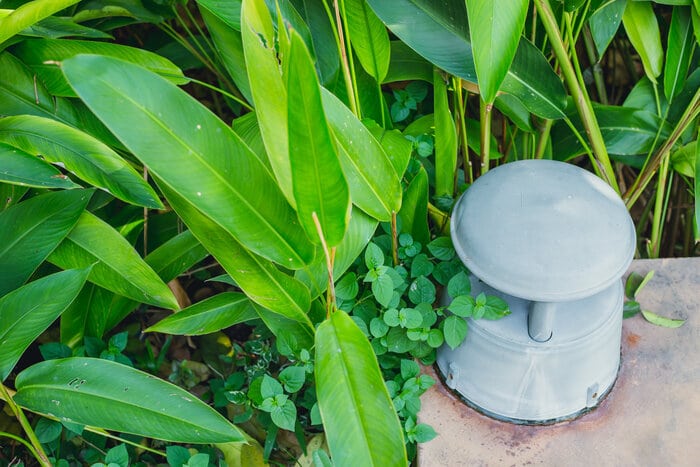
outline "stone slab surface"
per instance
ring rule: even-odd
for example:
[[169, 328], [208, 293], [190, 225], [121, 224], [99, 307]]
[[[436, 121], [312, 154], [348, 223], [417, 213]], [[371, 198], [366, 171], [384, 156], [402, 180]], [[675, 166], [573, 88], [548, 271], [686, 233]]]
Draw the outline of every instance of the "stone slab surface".
[[622, 362], [618, 379], [608, 397], [593, 411], [573, 421], [546, 426], [521, 426], [493, 420], [466, 406], [443, 385], [432, 367], [426, 370], [439, 382], [422, 397], [421, 421], [432, 425], [438, 433], [437, 437], [419, 448], [418, 465], [422, 467], [445, 466], [516, 466], [533, 465], [566, 466], [700, 466], [700, 258], [635, 260], [629, 269], [643, 274], [655, 269], [655, 276], [636, 297], [643, 308], [668, 317], [688, 319], [684, 325], [674, 330], [650, 325], [640, 315], [623, 321]]

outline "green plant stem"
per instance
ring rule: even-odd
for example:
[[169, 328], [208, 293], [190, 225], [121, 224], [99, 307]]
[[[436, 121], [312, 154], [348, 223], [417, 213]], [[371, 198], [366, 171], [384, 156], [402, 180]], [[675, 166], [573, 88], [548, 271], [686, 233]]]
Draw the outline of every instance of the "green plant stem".
[[233, 100], [239, 104], [243, 107], [250, 111], [254, 110], [252, 106], [250, 105], [244, 100], [222, 89], [203, 81], [187, 77], [192, 82], [219, 93]]
[[42, 467], [51, 467], [51, 464], [38, 439], [22, 410], [14, 401], [8, 390], [3, 383], [0, 383], [0, 394], [10, 408], [22, 427], [35, 451], [34, 453], [37, 460]]
[[[602, 178], [619, 194], [620, 191], [601, 132], [594, 113], [590, 99], [585, 88], [579, 80], [562, 38], [553, 12], [549, 0], [535, 0], [535, 4], [555, 55], [559, 63], [567, 85], [570, 91], [590, 141], [595, 160], [601, 171]], [[569, 28], [570, 46], [574, 47], [570, 30]], [[572, 52], [573, 60], [577, 63], [576, 55]]]
[[553, 124], [553, 120], [549, 119], [545, 120], [541, 130], [539, 133], [539, 137], [538, 139], [534, 157], [536, 159], [542, 159], [547, 146], [547, 142], [549, 141], [550, 134]]
[[341, 19], [341, 13], [338, 0], [334, 0], [335, 20], [337, 30], [334, 31], [341, 58], [341, 65], [351, 110], [359, 118], [361, 118], [360, 108], [355, 87], [356, 85], [353, 79], [354, 74], [351, 69], [352, 64], [348, 56], [348, 51], [345, 44], [344, 23]]
[[664, 201], [666, 197], [666, 186], [668, 175], [668, 168], [669, 162], [668, 151], [661, 162], [655, 197], [650, 240], [649, 254], [650, 258], [659, 258], [660, 244], [662, 234], [664, 214], [665, 212], [664, 205]]
[[330, 317], [331, 312], [337, 308], [336, 301], [336, 297], [334, 285], [333, 267], [335, 252], [335, 247], [329, 250], [328, 246], [325, 239], [321, 225], [316, 212], [312, 212], [312, 216], [322, 247], [325, 256], [328, 275], [328, 287], [327, 314], [326, 319]]
[[587, 25], [583, 31], [583, 36], [586, 52], [592, 69], [594, 81], [599, 101], [606, 106], [608, 103], [608, 99], [602, 68], [596, 52], [594, 42], [589, 28]]
[[480, 99], [480, 121], [481, 125], [480, 127], [481, 161], [481, 175], [485, 174], [489, 169], [490, 142], [492, 117], [492, 104], [484, 102], [483, 99]]
[[462, 92], [461, 79], [452, 77], [454, 90], [456, 97], [455, 114], [457, 116], [459, 133], [461, 140], [463, 160], [463, 170], [465, 174], [465, 180], [468, 180], [472, 184], [474, 180], [473, 169], [469, 153], [467, 126], [465, 109], [469, 95], [468, 91], [464, 98]]
[[398, 247], [398, 240], [397, 217], [397, 213], [394, 211], [392, 211], [391, 225], [392, 239], [392, 257], [394, 266], [399, 266]]
[[628, 209], [634, 205], [641, 194], [645, 189], [659, 167], [666, 153], [669, 152], [685, 131], [700, 114], [700, 89], [698, 89], [690, 103], [674, 128], [670, 136], [657, 151], [653, 158], [647, 162], [633, 184], [622, 197]]

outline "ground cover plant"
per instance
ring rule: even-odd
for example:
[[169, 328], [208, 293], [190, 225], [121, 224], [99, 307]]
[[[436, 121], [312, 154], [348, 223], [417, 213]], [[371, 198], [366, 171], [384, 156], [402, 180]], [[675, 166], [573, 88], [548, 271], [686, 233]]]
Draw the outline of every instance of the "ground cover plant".
[[508, 313], [506, 304], [495, 297], [472, 296], [467, 272], [456, 257], [449, 238], [449, 214], [455, 199], [480, 175], [497, 165], [525, 158], [552, 158], [576, 163], [596, 173], [620, 193], [636, 220], [640, 257], [697, 253], [700, 88], [697, 50], [700, 26], [698, 1], [517, 0], [506, 8], [494, 1], [350, 0], [230, 1], [4, 0], [0, 5], [0, 397], [0, 464], [55, 465], [405, 465], [415, 458], [416, 444], [433, 438], [434, 430], [419, 421], [420, 397], [433, 383], [418, 364], [431, 365], [440, 345], [458, 346], [468, 333], [465, 318], [497, 319]]

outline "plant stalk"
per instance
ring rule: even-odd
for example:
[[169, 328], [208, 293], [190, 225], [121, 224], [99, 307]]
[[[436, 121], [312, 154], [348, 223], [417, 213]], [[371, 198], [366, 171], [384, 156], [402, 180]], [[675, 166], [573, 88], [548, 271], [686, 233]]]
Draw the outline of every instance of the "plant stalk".
[[[600, 169], [602, 177], [616, 192], [620, 191], [601, 132], [594, 113], [590, 99], [583, 84], [579, 80], [564, 43], [553, 12], [549, 0], [535, 0], [535, 4], [555, 55], [561, 67], [564, 78], [571, 93], [587, 134], [591, 143], [592, 150], [595, 156], [595, 160]], [[573, 42], [569, 46], [574, 47]], [[577, 59], [574, 52], [573, 57]]]
[[599, 101], [606, 106], [608, 103], [608, 98], [603, 74], [599, 59], [598, 59], [590, 29], [587, 25], [583, 31], [583, 37], [586, 50], [593, 74], [594, 81]]
[[543, 126], [541, 131], [540, 131], [535, 152], [534, 159], [543, 159], [545, 150], [550, 137], [550, 133], [553, 125], [553, 120], [546, 119]]
[[336, 36], [341, 57], [341, 65], [351, 110], [359, 119], [361, 117], [358, 99], [355, 91], [354, 84], [355, 82], [352, 77], [351, 66], [353, 65], [349, 62], [348, 51], [345, 43], [344, 24], [341, 18], [341, 13], [338, 0], [333, 0], [337, 30]]
[[491, 133], [492, 113], [493, 103], [487, 103], [482, 99], [480, 99], [480, 117], [481, 125], [480, 129], [481, 161], [481, 170], [480, 175], [484, 175], [489, 170], [490, 142]]
[[649, 258], [659, 258], [661, 240], [663, 225], [663, 220], [665, 217], [664, 201], [666, 197], [666, 186], [668, 175], [668, 170], [669, 160], [667, 151], [661, 163], [661, 169], [659, 173], [653, 211], [652, 226], [649, 249]]
[[51, 467], [51, 464], [29, 422], [20, 407], [16, 404], [3, 383], [0, 383], [0, 394], [12, 411], [22, 427], [35, 451], [36, 458], [42, 467]]
[[398, 242], [397, 219], [397, 213], [394, 211], [392, 211], [391, 225], [392, 241], [392, 257], [394, 266], [399, 266], [398, 247]]
[[335, 253], [335, 247], [329, 250], [321, 225], [316, 212], [312, 212], [312, 217], [324, 252], [328, 274], [328, 289], [327, 314], [327, 319], [330, 318], [330, 313], [337, 308], [333, 274], [333, 265]]

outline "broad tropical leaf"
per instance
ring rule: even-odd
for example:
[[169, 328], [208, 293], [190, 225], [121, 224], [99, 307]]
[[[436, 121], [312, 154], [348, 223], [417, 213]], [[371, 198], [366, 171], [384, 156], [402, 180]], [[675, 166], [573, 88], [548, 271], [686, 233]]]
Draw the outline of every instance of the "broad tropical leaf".
[[113, 150], [97, 139], [72, 127], [48, 118], [29, 115], [7, 117], [0, 119], [0, 141], [32, 154], [39, 155], [45, 160], [60, 164], [80, 178], [95, 186], [103, 189], [118, 198], [133, 204], [158, 209], [163, 207], [155, 192], [132, 167]]
[[14, 398], [18, 404], [32, 411], [53, 415], [63, 421], [99, 427], [124, 433], [129, 433], [173, 442], [192, 443], [215, 443], [244, 440], [243, 434], [225, 418], [194, 395], [175, 385], [133, 368], [109, 360], [78, 357], [45, 361], [28, 368], [19, 374], [15, 382], [17, 392]]
[[610, 42], [617, 32], [622, 19], [626, 4], [626, 0], [608, 0], [601, 5], [591, 16], [589, 22], [592, 37], [596, 47], [598, 57], [602, 57]]
[[652, 7], [652, 3], [645, 1], [628, 1], [622, 19], [625, 30], [630, 41], [641, 58], [644, 70], [648, 78], [654, 83], [656, 83], [656, 78], [661, 74], [664, 57], [664, 50], [661, 44], [660, 33], [658, 23]]
[[[393, 33], [422, 56], [440, 68], [469, 82], [476, 83], [477, 79], [467, 23], [465, 0], [448, 0], [438, 3], [427, 0], [397, 0], [390, 2], [379, 0], [367, 0], [375, 12]], [[561, 81], [541, 53], [525, 39], [521, 39], [511, 66], [502, 84], [502, 91], [514, 94], [532, 113], [545, 118], [561, 118], [564, 114], [566, 95]], [[536, 79], [526, 79], [532, 75]]]
[[307, 25], [310, 32], [310, 39], [313, 45], [313, 49], [315, 53], [316, 63], [322, 84], [327, 87], [331, 88], [337, 77], [340, 69], [340, 61], [339, 52], [334, 37], [334, 26], [330, 21], [322, 2], [309, 2], [305, 0], [291, 0], [301, 20]]
[[387, 30], [381, 21], [367, 4], [365, 0], [346, 0], [344, 3], [350, 42], [362, 66], [378, 83], [382, 83], [388, 71], [390, 60], [390, 44]]
[[292, 176], [292, 184], [299, 220], [307, 235], [317, 243], [321, 242], [314, 215], [325, 239], [329, 246], [336, 246], [344, 237], [350, 211], [350, 201], [348, 185], [340, 165], [322, 104], [320, 87], [312, 60], [301, 37], [292, 30], [287, 80], [289, 157]]
[[[299, 268], [313, 259], [314, 249], [297, 220], [296, 215], [263, 165], [232, 129], [191, 96], [157, 75], [137, 66], [113, 58], [81, 54], [63, 62], [63, 70], [68, 80], [82, 99], [131, 151], [149, 167], [150, 172], [170, 187], [176, 187], [178, 194], [190, 200], [197, 209], [218, 224], [249, 249], [286, 267]], [[114, 111], [114, 102], [120, 102], [119, 111]]]
[[414, 239], [426, 246], [430, 240], [430, 235], [428, 223], [428, 199], [429, 195], [428, 180], [428, 175], [425, 168], [421, 167], [416, 175], [407, 187], [402, 208], [398, 213], [398, 217], [401, 221], [402, 225], [402, 231], [410, 233]]
[[200, 11], [217, 50], [226, 69], [241, 93], [248, 102], [252, 102], [250, 86], [246, 70], [241, 31], [241, 1], [197, 0]]
[[275, 35], [270, 14], [263, 0], [243, 0], [241, 18], [241, 31], [250, 87], [259, 122], [261, 134], [278, 184], [288, 201], [294, 206], [294, 197], [292, 187], [292, 178], [289, 157], [287, 119], [287, 90], [281, 73], [274, 40]]
[[474, 57], [474, 61], [481, 98], [485, 103], [492, 103], [508, 71], [515, 55], [528, 11], [528, 0], [510, 0], [506, 6], [499, 0], [465, 0], [470, 28], [470, 35]]
[[391, 57], [388, 71], [383, 83], [389, 83], [399, 81], [421, 80], [432, 83], [433, 69], [433, 65], [400, 40], [391, 41]]
[[258, 318], [257, 314], [246, 296], [240, 293], [230, 292], [224, 292], [206, 299], [165, 318], [154, 325], [146, 329], [145, 332], [157, 332], [180, 335], [200, 335], [215, 332], [236, 324]]
[[143, 260], [123, 236], [108, 224], [86, 210], [82, 215], [73, 229], [66, 238], [50, 256], [49, 261], [65, 269], [86, 267], [94, 264], [88, 280], [115, 293], [137, 301], [174, 310], [179, 308], [175, 297], [167, 286]]
[[668, 44], [664, 69], [664, 92], [669, 103], [673, 101], [674, 97], [683, 89], [689, 69], [694, 47], [693, 27], [690, 18], [690, 7], [674, 6], [668, 35]]
[[457, 160], [457, 137], [455, 125], [450, 109], [445, 79], [439, 70], [434, 70], [434, 104], [435, 126], [435, 195], [440, 196], [444, 195], [453, 196], [455, 175]]
[[[63, 189], [80, 188], [80, 186], [74, 183], [54, 166], [22, 150], [2, 142], [0, 142], [0, 181], [12, 184], [38, 188], [54, 188]], [[0, 119], [0, 124], [6, 119]]]
[[15, 10], [8, 15], [0, 19], [0, 45], [8, 39], [26, 28], [51, 15], [61, 10], [77, 3], [80, 0], [34, 0], [21, 5]]
[[4, 381], [17, 363], [24, 352], [35, 339], [48, 328], [51, 324], [74, 300], [83, 286], [89, 273], [88, 269], [63, 271], [46, 276], [27, 284], [0, 298], [0, 342], [2, 342], [2, 352], [0, 352], [0, 381]]
[[[661, 126], [661, 138], [669, 137], [670, 129], [660, 118], [653, 113], [643, 110], [637, 110], [632, 108], [612, 106], [595, 106], [594, 109], [603, 138], [610, 154], [618, 156], [628, 156], [640, 154], [645, 154], [650, 150]], [[567, 126], [560, 122], [553, 127], [552, 134], [553, 154], [557, 160], [567, 160], [584, 153], [582, 146], [571, 130]], [[570, 117], [574, 125], [580, 133], [584, 133], [583, 126], [577, 114], [572, 114]], [[625, 160], [635, 165], [645, 162], [643, 158], [636, 162], [630, 158]]]
[[313, 327], [307, 315], [310, 305], [310, 296], [308, 288], [297, 280], [281, 271], [269, 261], [249, 251], [239, 243], [227, 232], [196, 209], [189, 201], [159, 182], [159, 186], [169, 200], [173, 208], [189, 227], [193, 234], [222, 266], [251, 300], [274, 312], [301, 323], [311, 328]]
[[[93, 284], [87, 284], [73, 303], [61, 316], [60, 330], [62, 342], [72, 347], [80, 342], [85, 335], [101, 338], [103, 334], [115, 326], [140, 304], [138, 302], [116, 294]], [[174, 279], [193, 265], [204, 259], [209, 254], [206, 250], [192, 234], [188, 229], [167, 241], [145, 257], [144, 260], [159, 276], [166, 283]]]
[[62, 241], [75, 225], [93, 193], [93, 190], [64, 190], [33, 197], [0, 212], [0, 284], [0, 296], [18, 287], [26, 281], [36, 269]]
[[333, 134], [336, 139], [339, 159], [349, 187], [352, 202], [366, 213], [381, 221], [390, 221], [392, 212], [398, 211], [401, 204], [401, 188], [400, 181], [389, 157], [382, 146], [371, 133], [340, 100], [327, 90], [321, 88], [323, 105]]
[[115, 147], [121, 147], [119, 142], [113, 136], [84, 106], [81, 102], [53, 96], [49, 93], [41, 82], [36, 80], [32, 71], [7, 51], [0, 53], [0, 115], [35, 115], [53, 119], [79, 129], [95, 137], [107, 145]]
[[413, 147], [412, 143], [398, 130], [387, 130], [372, 121], [366, 121], [365, 124], [377, 141], [379, 141], [388, 157], [399, 179], [403, 178], [409, 163]]
[[67, 97], [76, 97], [75, 93], [67, 83], [59, 67], [61, 61], [79, 54], [94, 54], [114, 57], [143, 67], [162, 76], [176, 84], [186, 84], [190, 80], [183, 75], [182, 71], [169, 60], [148, 50], [113, 43], [92, 41], [60, 39], [38, 39], [23, 41], [12, 50], [22, 61], [33, 69], [52, 95]]
[[522, 38], [518, 46], [517, 52], [507, 76], [502, 85], [502, 91], [512, 95], [520, 101], [529, 111], [538, 116], [550, 119], [558, 119], [563, 118], [566, 107], [566, 92], [560, 78], [555, 74], [542, 53], [527, 38]]
[[375, 355], [366, 337], [351, 318], [344, 311], [337, 311], [317, 328], [315, 342], [315, 372], [318, 403], [334, 465], [341, 467], [362, 465], [391, 466], [407, 465], [402, 429], [382, 377]]

